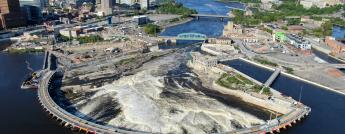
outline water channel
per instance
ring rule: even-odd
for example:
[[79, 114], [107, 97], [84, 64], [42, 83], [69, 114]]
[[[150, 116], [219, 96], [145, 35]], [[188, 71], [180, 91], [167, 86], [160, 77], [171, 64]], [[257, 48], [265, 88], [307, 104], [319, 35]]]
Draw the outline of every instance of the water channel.
[[2, 63], [0, 66], [0, 104], [1, 108], [0, 113], [0, 117], [2, 120], [0, 123], [1, 134], [23, 134], [27, 133], [36, 134], [55, 134], [70, 133], [70, 131], [59, 126], [55, 121], [51, 120], [48, 114], [43, 111], [38, 101], [37, 92], [33, 90], [21, 90], [20, 87], [21, 83], [30, 72], [27, 68], [26, 61], [30, 63], [32, 68], [35, 70], [41, 69], [43, 61], [44, 55], [43, 53], [39, 54], [15, 54], [1, 53], [0, 51], [0, 62]]

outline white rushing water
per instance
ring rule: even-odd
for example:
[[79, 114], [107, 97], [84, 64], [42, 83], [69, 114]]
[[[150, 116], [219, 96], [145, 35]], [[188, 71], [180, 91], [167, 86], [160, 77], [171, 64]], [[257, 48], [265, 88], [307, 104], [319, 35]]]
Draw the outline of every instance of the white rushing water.
[[[234, 126], [250, 127], [253, 124], [260, 124], [264, 122], [256, 117], [226, 105], [191, 88], [186, 83], [193, 82], [193, 77], [197, 77], [193, 73], [187, 72], [181, 77], [176, 76], [177, 79], [167, 79], [167, 75], [168, 71], [178, 67], [186, 57], [181, 54], [177, 54], [162, 58], [145, 64], [134, 74], [129, 76], [125, 76], [115, 81], [111, 84], [95, 89], [95, 93], [86, 101], [81, 99], [76, 105], [81, 113], [88, 115], [98, 110], [105, 98], [110, 99], [116, 103], [109, 107], [119, 108], [122, 110], [118, 114], [110, 119], [108, 123], [110, 125], [121, 127], [129, 128], [142, 131], [168, 133], [186, 133], [184, 132], [195, 133], [224, 132], [236, 129]], [[106, 113], [97, 113], [93, 115], [98, 117]], [[170, 84], [167, 85], [167, 80], [171, 80]], [[180, 77], [184, 81], [178, 80]]]

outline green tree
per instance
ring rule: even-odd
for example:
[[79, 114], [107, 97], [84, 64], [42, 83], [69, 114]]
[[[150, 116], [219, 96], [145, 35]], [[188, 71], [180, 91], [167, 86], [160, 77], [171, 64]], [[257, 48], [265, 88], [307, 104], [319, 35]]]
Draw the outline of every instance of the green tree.
[[148, 24], [144, 26], [144, 32], [151, 35], [157, 35], [157, 32], [158, 34], [161, 30], [161, 28], [157, 25], [152, 24]]

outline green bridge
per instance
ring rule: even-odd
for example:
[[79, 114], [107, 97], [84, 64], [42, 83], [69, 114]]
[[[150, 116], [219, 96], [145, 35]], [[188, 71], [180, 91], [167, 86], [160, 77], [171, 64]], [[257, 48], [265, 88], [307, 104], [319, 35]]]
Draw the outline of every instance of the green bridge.
[[179, 34], [176, 38], [176, 40], [207, 40], [207, 36], [205, 34], [195, 33], [181, 33], [183, 34]]

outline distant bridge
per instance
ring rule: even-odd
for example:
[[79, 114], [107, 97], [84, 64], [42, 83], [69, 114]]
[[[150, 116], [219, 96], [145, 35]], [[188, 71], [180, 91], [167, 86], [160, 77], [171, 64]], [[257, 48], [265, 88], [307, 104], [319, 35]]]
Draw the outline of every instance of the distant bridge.
[[207, 35], [198, 33], [182, 33], [180, 34], [176, 35], [178, 36], [161, 36], [157, 37], [165, 41], [166, 42], [170, 41], [172, 42], [176, 42], [176, 40], [187, 40], [200, 41], [204, 41], [208, 39]]
[[204, 17], [215, 18], [221, 18], [219, 19], [224, 20], [224, 18], [232, 19], [230, 18], [233, 18], [227, 15], [219, 15], [205, 14], [192, 14], [189, 16], [194, 17], [195, 17], [199, 20], [200, 17]]
[[179, 40], [207, 40], [207, 36], [205, 34], [195, 33], [181, 33], [183, 34], [179, 34], [176, 39]]

